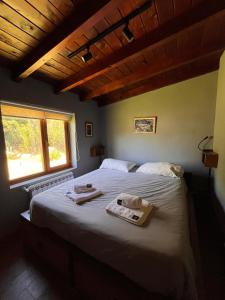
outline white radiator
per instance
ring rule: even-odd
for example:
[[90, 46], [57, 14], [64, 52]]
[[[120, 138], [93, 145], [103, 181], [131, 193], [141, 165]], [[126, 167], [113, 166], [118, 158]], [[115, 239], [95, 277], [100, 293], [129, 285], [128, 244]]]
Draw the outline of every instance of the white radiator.
[[44, 191], [49, 189], [64, 182], [65, 182], [74, 178], [73, 172], [66, 172], [61, 175], [39, 182], [35, 184], [29, 185], [25, 187], [24, 186], [25, 191], [29, 193], [30, 198], [31, 198], [37, 194]]

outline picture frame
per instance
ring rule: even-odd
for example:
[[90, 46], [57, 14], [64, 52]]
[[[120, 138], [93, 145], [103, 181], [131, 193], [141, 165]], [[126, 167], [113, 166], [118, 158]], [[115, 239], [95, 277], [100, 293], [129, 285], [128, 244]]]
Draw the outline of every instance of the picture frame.
[[85, 124], [85, 136], [88, 137], [92, 137], [93, 135], [93, 122], [90, 122], [86, 121]]
[[134, 118], [134, 129], [135, 133], [148, 134], [155, 134], [156, 132], [156, 128], [157, 118], [156, 116], [152, 116], [150, 117], [140, 117]]

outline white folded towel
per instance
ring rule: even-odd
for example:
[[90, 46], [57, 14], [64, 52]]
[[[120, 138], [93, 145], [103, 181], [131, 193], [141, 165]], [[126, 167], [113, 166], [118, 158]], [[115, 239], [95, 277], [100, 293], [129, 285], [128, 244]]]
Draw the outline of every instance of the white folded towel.
[[148, 202], [146, 200], [142, 200], [142, 206], [138, 209], [131, 209], [118, 204], [117, 202], [117, 198], [116, 198], [107, 205], [105, 209], [109, 213], [122, 219], [126, 221], [140, 226], [144, 224], [147, 218], [153, 210], [154, 206], [153, 206]]
[[78, 194], [74, 192], [70, 192], [70, 191], [65, 194], [65, 196], [72, 200], [77, 204], [81, 204], [89, 200], [97, 197], [103, 194], [100, 190], [94, 190], [96, 191], [84, 193], [80, 194]]
[[118, 195], [116, 199], [117, 199], [117, 204], [124, 206], [128, 208], [135, 209], [140, 209], [140, 208], [142, 204], [142, 199], [138, 196], [133, 195], [125, 193], [122, 193]]
[[93, 192], [97, 190], [93, 187], [92, 186], [91, 184], [88, 184], [84, 185], [75, 185], [74, 187], [74, 191], [78, 194], [82, 193]]

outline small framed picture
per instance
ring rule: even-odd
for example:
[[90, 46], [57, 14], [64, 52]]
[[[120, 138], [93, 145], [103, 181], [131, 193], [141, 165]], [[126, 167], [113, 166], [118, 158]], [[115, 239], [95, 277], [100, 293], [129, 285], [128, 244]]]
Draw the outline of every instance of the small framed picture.
[[153, 116], [155, 117], [149, 117], [135, 118], [134, 121], [134, 125], [135, 133], [156, 133], [156, 127], [157, 117]]
[[93, 135], [93, 122], [85, 122], [85, 136], [88, 137], [92, 137]]

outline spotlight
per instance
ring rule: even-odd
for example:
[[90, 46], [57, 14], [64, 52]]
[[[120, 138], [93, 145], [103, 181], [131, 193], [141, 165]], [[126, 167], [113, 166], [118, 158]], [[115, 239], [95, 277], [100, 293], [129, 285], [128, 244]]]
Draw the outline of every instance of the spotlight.
[[127, 23], [123, 30], [123, 34], [125, 38], [126, 38], [129, 43], [133, 41], [134, 39], [134, 35], [133, 34], [129, 29], [128, 25]]
[[92, 53], [91, 53], [89, 48], [87, 48], [87, 53], [82, 56], [81, 57], [82, 61], [85, 63], [87, 63], [91, 58], [92, 60], [93, 55], [92, 57]]

